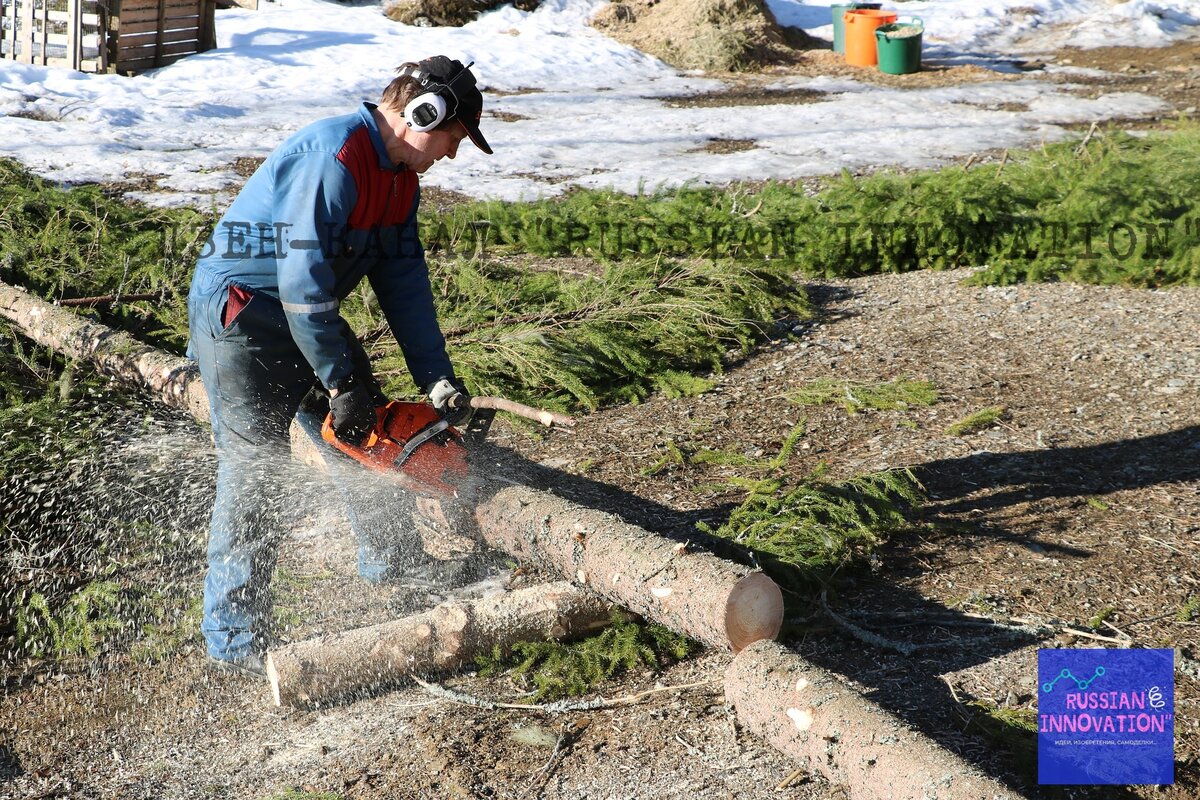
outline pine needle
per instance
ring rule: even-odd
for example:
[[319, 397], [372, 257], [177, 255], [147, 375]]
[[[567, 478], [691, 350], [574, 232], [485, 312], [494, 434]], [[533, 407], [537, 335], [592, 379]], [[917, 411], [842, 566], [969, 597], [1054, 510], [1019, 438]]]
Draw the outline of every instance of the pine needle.
[[490, 655], [477, 659], [483, 676], [505, 672], [532, 685], [534, 701], [582, 695], [601, 683], [630, 670], [648, 667], [656, 670], [686, 657], [700, 646], [660, 625], [635, 622], [615, 613], [612, 625], [599, 634], [571, 643], [552, 641], [515, 643], [507, 652], [497, 646]]
[[887, 410], [901, 410], [932, 405], [938, 400], [938, 393], [933, 383], [903, 378], [891, 382], [863, 383], [827, 378], [821, 378], [787, 395], [790, 401], [802, 406], [827, 405], [839, 405], [852, 415], [864, 409]]

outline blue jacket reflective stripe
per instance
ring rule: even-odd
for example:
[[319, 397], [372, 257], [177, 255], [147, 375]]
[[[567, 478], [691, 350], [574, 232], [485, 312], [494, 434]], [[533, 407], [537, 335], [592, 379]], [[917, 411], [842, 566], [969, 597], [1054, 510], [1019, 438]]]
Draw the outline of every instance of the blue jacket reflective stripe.
[[374, 105], [366, 102], [356, 113], [319, 121], [300, 130], [277, 148], [252, 176], [217, 225], [197, 266], [193, 284], [219, 291], [233, 283], [281, 302], [292, 338], [324, 386], [331, 387], [352, 373], [351, 344], [353, 334], [339, 313], [339, 303], [367, 276], [416, 384], [421, 388], [453, 372], [437, 321], [428, 272], [417, 229], [418, 181], [415, 173], [393, 165], [387, 155], [373, 115]]

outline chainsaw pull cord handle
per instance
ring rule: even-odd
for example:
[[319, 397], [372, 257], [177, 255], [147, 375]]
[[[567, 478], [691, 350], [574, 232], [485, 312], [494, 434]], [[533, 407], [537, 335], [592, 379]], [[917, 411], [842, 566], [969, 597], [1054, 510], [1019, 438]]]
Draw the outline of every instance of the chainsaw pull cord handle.
[[[539, 423], [547, 427], [571, 427], [575, 424], [573, 418], [559, 413], [540, 409], [502, 398], [472, 396], [469, 402], [471, 407], [477, 409], [488, 409], [504, 411]], [[456, 395], [447, 402], [453, 407], [457, 407], [462, 401], [462, 395]]]

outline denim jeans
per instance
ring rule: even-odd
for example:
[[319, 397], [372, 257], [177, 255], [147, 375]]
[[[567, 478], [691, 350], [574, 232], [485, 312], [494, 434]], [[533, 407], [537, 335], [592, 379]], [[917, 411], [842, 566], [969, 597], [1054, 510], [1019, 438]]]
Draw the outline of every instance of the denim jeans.
[[[349, 519], [359, 541], [358, 564], [359, 574], [373, 583], [385, 579], [397, 560], [397, 551], [419, 549], [410, 519], [401, 514], [404, 499], [396, 489], [392, 497], [379, 497], [378, 483], [360, 488], [362, 468], [329, 446], [319, 437], [323, 414], [302, 401], [317, 384], [314, 372], [292, 339], [282, 307], [273, 297], [256, 294], [228, 325], [221, 325], [229, 288], [223, 284], [206, 284], [200, 277], [189, 295], [190, 355], [198, 361], [208, 398], [218, 465], [216, 495], [209, 533], [202, 628], [211, 657], [232, 660], [261, 650], [271, 614], [270, 585], [289, 495], [309, 479], [302, 466], [291, 460], [288, 429], [294, 417], [321, 451], [349, 509]], [[355, 360], [367, 364], [360, 347]], [[315, 491], [324, 491], [314, 474]]]

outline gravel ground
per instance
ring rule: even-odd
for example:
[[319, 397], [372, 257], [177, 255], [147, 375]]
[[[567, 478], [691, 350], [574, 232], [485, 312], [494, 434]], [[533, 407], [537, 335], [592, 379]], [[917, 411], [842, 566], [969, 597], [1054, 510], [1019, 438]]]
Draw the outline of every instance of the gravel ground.
[[[1176, 618], [1185, 601], [1197, 594], [1200, 511], [1197, 290], [1147, 291], [1062, 284], [997, 289], [964, 286], [965, 272], [926, 273], [814, 284], [822, 317], [797, 339], [767, 345], [720, 377], [714, 391], [694, 399], [649, 401], [584, 417], [573, 436], [538, 439], [502, 425], [496, 438], [526, 458], [566, 469], [588, 465], [575, 481], [606, 484], [611, 509], [659, 530], [685, 530], [697, 517], [718, 516], [727, 499], [705, 493], [720, 468], [684, 467], [645, 476], [667, 439], [770, 454], [801, 415], [809, 427], [792, 464], [802, 472], [826, 461], [835, 476], [888, 467], [912, 466], [932, 493], [922, 528], [889, 542], [873, 569], [847, 576], [831, 606], [887, 639], [927, 645], [910, 656], [863, 644], [826, 616], [799, 612], [787, 636], [800, 654], [840, 674], [911, 723], [992, 772], [1021, 785], [1025, 739], [1002, 746], [972, 699], [1011, 709], [1033, 708], [1037, 646], [1076, 646], [1175, 646], [1184, 659], [1200, 658], [1197, 625]], [[716, 685], [660, 694], [635, 707], [548, 718], [456, 706], [408, 689], [318, 711], [275, 710], [261, 685], [207, 675], [198, 652], [152, 667], [115, 653], [87, 668], [37, 674], [11, 686], [0, 706], [8, 797], [266, 797], [289, 786], [336, 792], [345, 797], [525, 797], [567, 798], [756, 797], [834, 798], [843, 792], [810, 777], [777, 792], [795, 766], [736, 727]], [[284, 549], [286, 605], [300, 620], [288, 636], [373, 621], [432, 598], [369, 588], [354, 579], [349, 532], [334, 518], [317, 518]], [[796, 408], [784, 399], [791, 390], [828, 375], [869, 382], [906, 375], [935, 382], [942, 399], [929, 408], [849, 414], [836, 407]], [[1177, 674], [1177, 786], [1167, 789], [1133, 788], [1127, 797], [1195, 797], [1197, 672]], [[656, 675], [632, 675], [604, 689], [611, 698], [651, 687], [720, 679], [728, 656], [710, 652]], [[947, 425], [989, 404], [1008, 409], [1002, 423], [966, 438], [946, 435]], [[1003, 620], [1017, 618], [1046, 626], [1035, 637], [958, 627], [968, 613]], [[462, 675], [448, 684], [483, 697], [511, 699], [521, 690], [506, 679]], [[580, 726], [564, 752], [551, 759], [563, 725]], [[1055, 797], [1115, 797], [1074, 788]], [[1102, 609], [1112, 609], [1094, 631], [1087, 623]], [[1067, 626], [1107, 640], [1072, 637]]]

